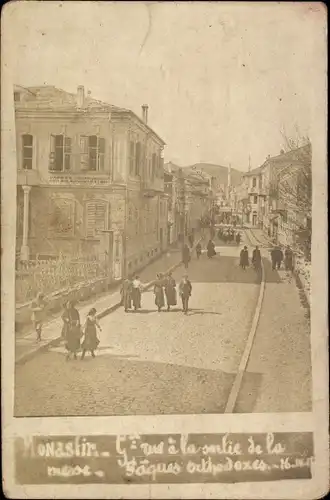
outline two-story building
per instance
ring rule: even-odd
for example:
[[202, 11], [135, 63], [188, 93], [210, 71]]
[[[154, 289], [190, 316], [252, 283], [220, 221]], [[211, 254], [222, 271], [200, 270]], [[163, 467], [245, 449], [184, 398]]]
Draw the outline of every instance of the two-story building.
[[117, 107], [92, 98], [89, 91], [86, 96], [83, 86], [78, 87], [76, 95], [52, 86], [28, 87], [15, 86], [14, 93], [17, 153], [17, 247], [22, 261], [38, 258], [56, 258], [60, 255], [93, 257], [107, 260], [109, 272], [114, 278], [120, 278], [127, 272], [133, 271], [146, 263], [162, 250], [166, 241], [167, 221], [166, 197], [164, 199], [163, 156], [164, 141], [148, 126], [148, 107], [144, 104], [141, 118], [129, 110]]
[[247, 203], [245, 203], [245, 223], [254, 227], [263, 227], [263, 223], [265, 214], [265, 199], [267, 192], [265, 188], [264, 169], [263, 165], [244, 174], [242, 180], [245, 185], [244, 191], [247, 191]]

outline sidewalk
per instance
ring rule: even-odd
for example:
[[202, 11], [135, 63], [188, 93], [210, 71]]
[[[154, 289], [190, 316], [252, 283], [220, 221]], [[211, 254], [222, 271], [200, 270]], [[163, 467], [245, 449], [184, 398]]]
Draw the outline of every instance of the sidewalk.
[[[57, 344], [61, 341], [61, 332], [63, 324], [61, 317], [57, 317], [44, 325], [42, 333], [42, 341], [37, 342], [36, 335], [34, 331], [28, 333], [15, 339], [15, 357], [16, 363], [21, 363], [26, 361], [37, 352]], [[168, 272], [175, 269], [181, 265], [181, 250], [177, 249], [173, 249], [164, 254], [158, 259], [149, 265], [138, 274], [146, 289], [150, 288], [156, 278], [156, 274], [160, 272]], [[120, 295], [120, 284], [114, 291], [89, 302], [78, 308], [82, 323], [87, 315], [91, 307], [95, 307], [98, 313], [96, 317], [101, 318], [120, 307], [121, 296]]]

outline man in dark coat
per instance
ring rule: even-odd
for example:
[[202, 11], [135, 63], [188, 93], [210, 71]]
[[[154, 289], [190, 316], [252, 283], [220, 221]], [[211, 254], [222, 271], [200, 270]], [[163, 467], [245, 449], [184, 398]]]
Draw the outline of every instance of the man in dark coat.
[[188, 275], [184, 275], [184, 276], [179, 285], [179, 292], [182, 302], [183, 310], [184, 314], [187, 314], [188, 310], [188, 305], [192, 290], [192, 287], [191, 283], [188, 278]]
[[278, 270], [280, 269], [283, 258], [283, 253], [280, 247], [276, 246], [272, 249], [271, 253], [272, 267], [273, 270], [277, 269]]
[[261, 266], [261, 254], [259, 249], [257, 245], [256, 247], [253, 251], [252, 258], [252, 262], [256, 270], [259, 270]]
[[190, 251], [188, 245], [185, 244], [182, 251], [182, 260], [186, 269], [188, 269], [188, 267], [190, 259]]
[[240, 253], [240, 266], [241, 266], [244, 271], [249, 264], [249, 259], [247, 246], [244, 246]]
[[239, 245], [241, 240], [241, 236], [239, 232], [236, 234], [236, 244]]

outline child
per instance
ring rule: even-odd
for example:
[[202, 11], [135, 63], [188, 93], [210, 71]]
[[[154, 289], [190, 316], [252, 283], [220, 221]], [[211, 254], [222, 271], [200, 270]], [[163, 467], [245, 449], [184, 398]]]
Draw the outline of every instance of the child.
[[81, 359], [84, 359], [87, 349], [91, 352], [92, 357], [96, 357], [94, 352], [100, 342], [97, 336], [96, 326], [101, 332], [102, 330], [100, 326], [96, 317], [96, 309], [92, 308], [89, 312], [86, 319], [84, 335], [84, 340], [82, 344], [82, 354]]

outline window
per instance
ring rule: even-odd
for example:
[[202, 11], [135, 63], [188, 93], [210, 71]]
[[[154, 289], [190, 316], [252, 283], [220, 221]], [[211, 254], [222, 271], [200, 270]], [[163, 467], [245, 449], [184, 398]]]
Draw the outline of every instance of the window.
[[71, 156], [71, 138], [67, 137], [63, 135], [55, 135], [51, 134], [50, 151], [50, 160], [49, 169], [52, 171], [65, 171], [70, 170]]
[[153, 180], [156, 174], [156, 170], [157, 164], [156, 166], [157, 157], [155, 153], [153, 153], [152, 156], [152, 160], [151, 175], [151, 179]]
[[130, 141], [130, 149], [129, 153], [130, 163], [130, 175], [132, 176], [134, 175], [135, 167], [135, 143], [134, 141]]
[[14, 92], [14, 102], [19, 102], [20, 100], [21, 95], [20, 92]]
[[252, 187], [256, 187], [257, 183], [257, 180], [254, 176], [252, 182]]
[[134, 174], [137, 176], [139, 176], [140, 172], [141, 152], [141, 144], [142, 143], [138, 142], [136, 144], [135, 164], [135, 170]]
[[105, 139], [95, 135], [90, 136], [80, 136], [80, 153], [81, 167], [83, 170], [96, 171], [104, 171], [105, 159]]
[[86, 208], [86, 238], [100, 237], [100, 232], [106, 229], [107, 221], [107, 215], [108, 211], [107, 207], [107, 203], [103, 201], [95, 201], [91, 202], [88, 202]]
[[254, 196], [254, 204], [257, 204], [258, 200], [258, 197], [256, 196]]
[[33, 136], [29, 134], [26, 134], [22, 136], [22, 168], [24, 169], [28, 169], [28, 170], [32, 169], [33, 163]]

